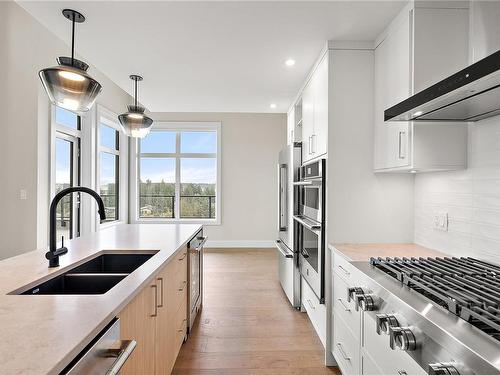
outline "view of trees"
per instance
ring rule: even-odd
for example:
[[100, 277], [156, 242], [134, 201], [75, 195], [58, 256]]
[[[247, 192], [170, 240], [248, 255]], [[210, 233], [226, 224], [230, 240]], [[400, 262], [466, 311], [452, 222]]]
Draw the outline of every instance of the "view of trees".
[[[166, 218], [174, 218], [175, 192], [175, 183], [159, 182], [152, 182], [150, 179], [145, 181], [140, 181], [139, 213], [141, 217]], [[180, 214], [181, 218], [214, 218], [216, 213], [215, 190], [215, 184], [201, 183], [181, 183], [180, 208]]]

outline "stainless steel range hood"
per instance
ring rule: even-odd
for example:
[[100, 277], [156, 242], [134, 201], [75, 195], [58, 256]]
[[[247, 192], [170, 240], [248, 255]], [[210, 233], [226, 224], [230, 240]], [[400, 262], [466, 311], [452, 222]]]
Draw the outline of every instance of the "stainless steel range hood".
[[426, 89], [384, 111], [384, 121], [427, 121], [462, 122], [477, 121], [500, 114], [500, 50], [491, 55]]

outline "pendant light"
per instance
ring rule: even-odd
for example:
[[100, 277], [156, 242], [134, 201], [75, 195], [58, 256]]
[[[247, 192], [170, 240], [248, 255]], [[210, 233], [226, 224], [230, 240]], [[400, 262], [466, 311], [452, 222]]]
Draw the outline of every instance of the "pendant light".
[[86, 20], [82, 14], [74, 10], [68, 9], [64, 9], [62, 12], [63, 16], [72, 22], [72, 38], [71, 57], [58, 57], [56, 60], [59, 65], [41, 70], [39, 76], [50, 100], [53, 104], [71, 111], [79, 113], [88, 111], [94, 105], [97, 95], [102, 91], [102, 86], [95, 80], [87, 74], [89, 66], [84, 62], [74, 58], [75, 32], [75, 23], [82, 23]]
[[137, 88], [138, 82], [144, 79], [138, 75], [130, 75], [130, 79], [134, 80], [134, 104], [128, 106], [128, 112], [118, 116], [119, 121], [125, 134], [130, 137], [139, 138], [143, 138], [149, 134], [153, 123], [153, 120], [144, 114], [145, 108], [139, 105], [137, 99]]

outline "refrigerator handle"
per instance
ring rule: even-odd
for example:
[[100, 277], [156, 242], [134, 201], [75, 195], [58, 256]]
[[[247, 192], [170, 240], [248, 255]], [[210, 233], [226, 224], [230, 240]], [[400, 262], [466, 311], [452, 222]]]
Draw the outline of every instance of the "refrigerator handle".
[[279, 164], [279, 169], [278, 167], [279, 173], [279, 231], [287, 231], [287, 192], [288, 194], [287, 187], [287, 164]]

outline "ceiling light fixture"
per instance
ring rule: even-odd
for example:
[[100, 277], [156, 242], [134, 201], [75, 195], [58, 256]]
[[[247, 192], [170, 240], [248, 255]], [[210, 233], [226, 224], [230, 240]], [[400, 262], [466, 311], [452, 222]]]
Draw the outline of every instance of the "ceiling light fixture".
[[64, 9], [62, 12], [63, 16], [72, 22], [72, 34], [71, 57], [58, 57], [56, 60], [59, 65], [44, 69], [39, 72], [39, 76], [50, 100], [54, 104], [60, 107], [76, 112], [86, 112], [93, 106], [98, 94], [102, 91], [102, 86], [87, 73], [89, 66], [84, 62], [74, 58], [75, 34], [75, 23], [82, 23], [86, 20], [82, 14], [74, 10], [68, 9]]
[[277, 105], [273, 103], [271, 104], [270, 105], [271, 110], [272, 109], [276, 109], [277, 107]]
[[153, 123], [153, 120], [144, 114], [145, 108], [139, 105], [138, 104], [137, 86], [138, 82], [144, 80], [140, 75], [130, 75], [130, 79], [134, 80], [134, 104], [128, 106], [128, 112], [120, 115], [118, 118], [124, 132], [127, 136], [135, 138], [143, 138], [149, 134]]
[[294, 66], [296, 62], [294, 59], [288, 59], [285, 61], [285, 65], [289, 67]]

